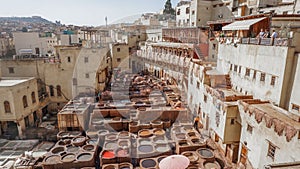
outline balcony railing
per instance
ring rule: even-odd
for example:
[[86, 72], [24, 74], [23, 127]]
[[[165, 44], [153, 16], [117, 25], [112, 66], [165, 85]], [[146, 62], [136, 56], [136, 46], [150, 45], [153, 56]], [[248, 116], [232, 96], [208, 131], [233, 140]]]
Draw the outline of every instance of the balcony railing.
[[219, 40], [221, 43], [232, 44], [230, 43], [243, 44], [253, 44], [257, 45], [272, 46], [291, 46], [292, 39], [288, 38], [274, 38], [276, 39], [270, 38], [239, 38], [225, 37], [223, 38], [219, 38]]

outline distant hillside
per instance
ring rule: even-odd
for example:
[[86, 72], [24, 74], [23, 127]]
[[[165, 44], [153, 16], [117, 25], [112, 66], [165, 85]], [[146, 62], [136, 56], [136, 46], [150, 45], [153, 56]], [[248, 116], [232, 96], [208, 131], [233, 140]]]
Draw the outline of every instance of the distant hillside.
[[35, 23], [51, 24], [53, 24], [53, 22], [47, 20], [39, 16], [33, 16], [31, 17], [0, 17], [0, 22], [7, 22], [5, 21], [14, 22], [20, 22]]
[[138, 14], [136, 15], [128, 16], [115, 21], [110, 24], [116, 24], [125, 23], [130, 24], [128, 23], [133, 23], [142, 16], [142, 14]]

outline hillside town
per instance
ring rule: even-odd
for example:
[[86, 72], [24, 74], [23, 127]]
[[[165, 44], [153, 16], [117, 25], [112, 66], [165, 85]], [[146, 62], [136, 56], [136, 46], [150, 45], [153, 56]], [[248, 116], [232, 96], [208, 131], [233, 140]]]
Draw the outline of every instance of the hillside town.
[[159, 169], [300, 169], [300, 86], [300, 1], [294, 0], [181, 0], [176, 4], [172, 4], [170, 0], [165, 0], [165, 5], [155, 13], [144, 13], [130, 23], [124, 19], [117, 23], [110, 23], [100, 26], [86, 26], [66, 25], [59, 21], [51, 22], [39, 16], [25, 17], [0, 17], [0, 169]]

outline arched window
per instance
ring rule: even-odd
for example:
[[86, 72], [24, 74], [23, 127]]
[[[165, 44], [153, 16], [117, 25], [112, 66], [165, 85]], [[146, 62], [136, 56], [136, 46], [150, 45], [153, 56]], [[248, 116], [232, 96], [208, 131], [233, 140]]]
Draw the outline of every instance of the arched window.
[[4, 102], [5, 113], [11, 113], [10, 105], [11, 104], [7, 101]]
[[56, 86], [57, 92], [57, 96], [60, 97], [62, 96], [61, 86], [59, 85]]
[[50, 92], [50, 96], [54, 96], [54, 88], [51, 84], [49, 87]]
[[190, 8], [188, 6], [186, 9], [186, 14], [189, 14], [190, 12]]
[[27, 96], [25, 94], [22, 99], [23, 103], [23, 106], [24, 108], [28, 107]]
[[35, 92], [32, 92], [31, 95], [32, 102], [33, 104], [36, 103], [36, 99]]

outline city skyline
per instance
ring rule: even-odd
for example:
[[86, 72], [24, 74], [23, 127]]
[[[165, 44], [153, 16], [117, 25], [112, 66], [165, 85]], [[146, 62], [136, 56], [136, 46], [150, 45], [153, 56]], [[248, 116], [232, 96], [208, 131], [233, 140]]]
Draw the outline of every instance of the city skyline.
[[[74, 3], [74, 1], [68, 0], [62, 1], [56, 0], [34, 1], [35, 0], [22, 1], [12, 0], [4, 2], [5, 6], [0, 12], [0, 16], [5, 17], [21, 17], [40, 16], [44, 18], [53, 22], [60, 21], [64, 24], [70, 24], [82, 26], [99, 26], [105, 24], [105, 17], [109, 18], [108, 19], [108, 24], [128, 16], [131, 16], [149, 12], [158, 12], [163, 9], [166, 0], [152, 0], [150, 4], [148, 0], [126, 0], [122, 1], [116, 0], [112, 0], [108, 2], [103, 0], [90, 0], [88, 4], [86, 1], [81, 1]], [[173, 7], [175, 7], [179, 0], [172, 0]], [[67, 5], [70, 8], [66, 8]]]

